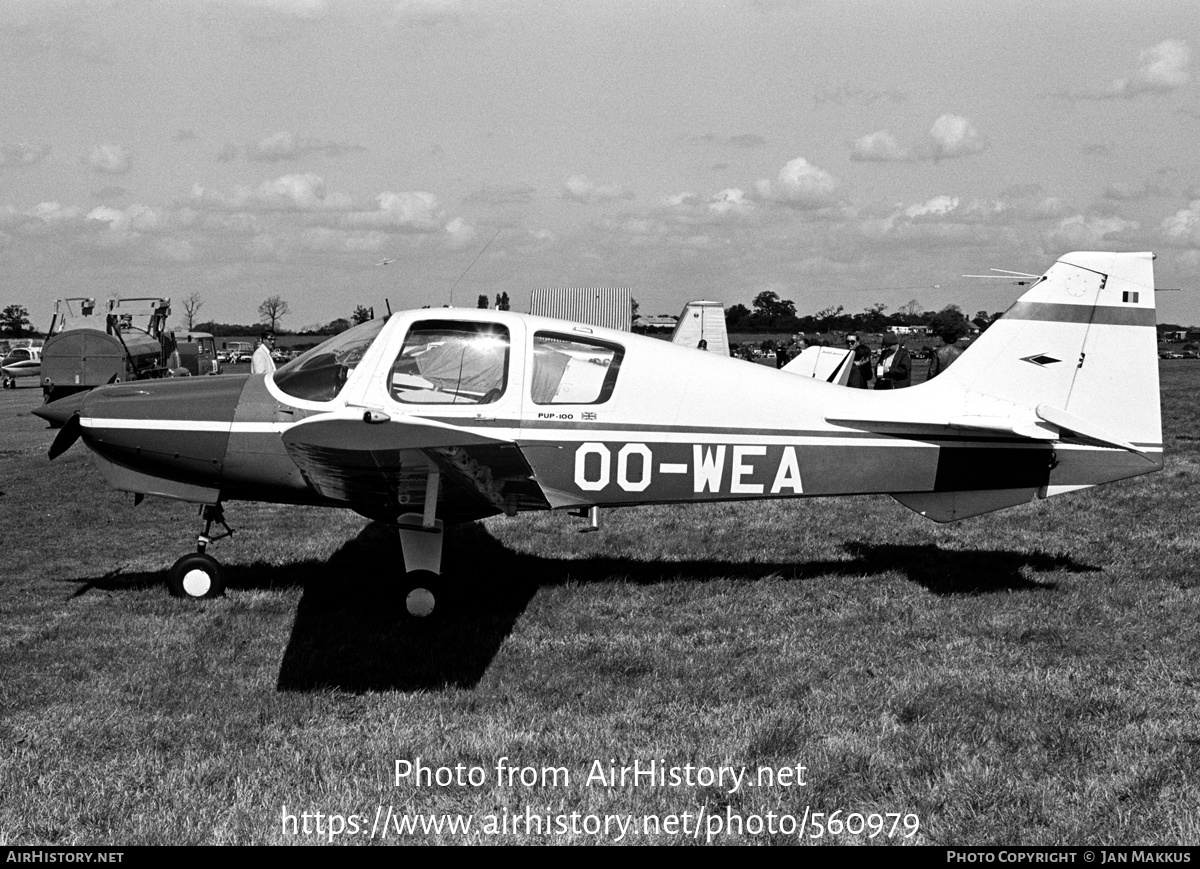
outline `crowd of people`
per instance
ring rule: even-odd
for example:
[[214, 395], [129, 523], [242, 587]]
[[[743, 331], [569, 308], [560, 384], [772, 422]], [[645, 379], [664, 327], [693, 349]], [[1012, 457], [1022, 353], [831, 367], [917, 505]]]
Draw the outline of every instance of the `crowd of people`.
[[[889, 332], [884, 334], [878, 355], [855, 333], [848, 333], [845, 338], [846, 348], [853, 353], [852, 365], [847, 383], [850, 388], [886, 390], [904, 388], [912, 385], [913, 364], [912, 357], [899, 335]], [[952, 364], [963, 353], [957, 333], [948, 332], [937, 336], [942, 340], [942, 346], [930, 352], [926, 380], [934, 378]], [[802, 334], [794, 334], [789, 342], [781, 342], [774, 349], [776, 368], [782, 368], [809, 346], [808, 337]], [[750, 344], [739, 345], [733, 344], [731, 355], [754, 362], [757, 355]]]

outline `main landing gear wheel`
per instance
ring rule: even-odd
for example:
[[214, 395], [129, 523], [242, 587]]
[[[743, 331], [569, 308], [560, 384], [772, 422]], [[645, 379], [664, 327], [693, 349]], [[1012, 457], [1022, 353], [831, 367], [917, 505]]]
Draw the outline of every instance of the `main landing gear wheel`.
[[434, 615], [439, 605], [444, 605], [445, 601], [444, 587], [439, 576], [431, 571], [423, 570], [414, 570], [405, 575], [405, 608], [408, 615], [415, 618], [426, 618]]
[[217, 560], [205, 553], [192, 553], [182, 557], [173, 565], [168, 574], [167, 584], [171, 594], [176, 597], [194, 599], [209, 599], [219, 597], [224, 593], [223, 569]]

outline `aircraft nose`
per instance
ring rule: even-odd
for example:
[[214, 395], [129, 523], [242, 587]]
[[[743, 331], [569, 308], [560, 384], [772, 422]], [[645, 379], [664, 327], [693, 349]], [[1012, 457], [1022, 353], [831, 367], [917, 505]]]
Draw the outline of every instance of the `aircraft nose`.
[[85, 441], [91, 449], [106, 459], [141, 473], [176, 481], [207, 486], [219, 486], [235, 411], [247, 379], [244, 375], [135, 382], [103, 387], [89, 392], [80, 409], [80, 420]]
[[70, 395], [32, 410], [34, 415], [45, 420], [49, 423], [50, 428], [61, 428], [75, 413], [79, 411], [87, 393]]

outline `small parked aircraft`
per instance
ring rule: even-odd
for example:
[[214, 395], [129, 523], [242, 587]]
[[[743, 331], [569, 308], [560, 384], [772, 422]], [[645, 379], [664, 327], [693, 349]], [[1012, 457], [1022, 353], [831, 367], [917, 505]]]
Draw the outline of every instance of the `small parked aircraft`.
[[18, 379], [25, 378], [33, 378], [36, 386], [41, 372], [41, 360], [42, 346], [30, 346], [12, 348], [9, 353], [0, 360], [0, 372], [2, 372], [2, 384], [4, 388], [16, 388]]
[[205, 524], [196, 551], [179, 559], [167, 574], [170, 590], [181, 597], [213, 597], [223, 592], [222, 569], [205, 548], [228, 532], [222, 507], [229, 501], [251, 500], [344, 507], [399, 527], [410, 613], [431, 613], [439, 592], [444, 524], [531, 510], [571, 510], [597, 524], [602, 506], [885, 493], [933, 521], [951, 521], [1158, 470], [1163, 468], [1152, 254], [1083, 252], [1064, 255], [937, 379], [898, 391], [857, 390], [641, 336], [563, 321], [484, 309], [426, 309], [399, 313], [349, 329], [269, 374], [114, 384], [43, 406], [34, 413], [64, 425], [49, 451], [52, 459], [81, 437], [110, 484], [120, 490], [199, 503]]

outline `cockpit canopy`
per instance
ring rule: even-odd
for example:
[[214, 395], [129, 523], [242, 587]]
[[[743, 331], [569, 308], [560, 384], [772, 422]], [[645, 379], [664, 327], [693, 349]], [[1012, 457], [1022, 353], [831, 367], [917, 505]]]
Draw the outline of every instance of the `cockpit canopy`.
[[[510, 328], [504, 324], [473, 319], [454, 319], [443, 316], [416, 320], [409, 325], [402, 345], [391, 362], [386, 383], [391, 398], [400, 403], [418, 405], [484, 405], [498, 401], [511, 386], [513, 349]], [[525, 373], [526, 397], [535, 405], [600, 404], [610, 399], [625, 351], [621, 345], [594, 337], [540, 330], [528, 337], [531, 342], [530, 367]], [[330, 339], [276, 370], [273, 382], [289, 397], [323, 403], [335, 399], [386, 323], [383, 319], [361, 324]]]

